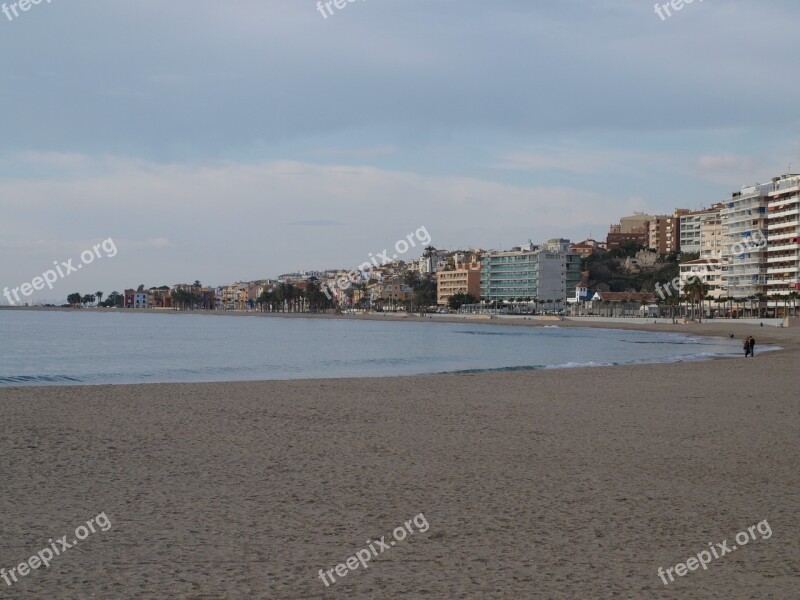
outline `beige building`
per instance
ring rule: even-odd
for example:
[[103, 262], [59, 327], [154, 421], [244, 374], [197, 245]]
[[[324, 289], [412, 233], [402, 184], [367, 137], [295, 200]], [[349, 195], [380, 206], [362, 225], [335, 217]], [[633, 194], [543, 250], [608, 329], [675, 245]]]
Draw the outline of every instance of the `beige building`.
[[656, 217], [655, 216], [642, 213], [635, 213], [634, 215], [621, 218], [619, 226], [619, 233], [624, 234], [632, 234], [644, 232], [647, 230], [647, 224]]
[[467, 264], [458, 264], [455, 269], [438, 271], [437, 276], [437, 304], [444, 307], [448, 304], [450, 297], [459, 293], [470, 294], [478, 300], [480, 299], [480, 289], [481, 267], [479, 261]]
[[699, 252], [700, 258], [722, 258], [725, 239], [725, 230], [722, 223], [721, 209], [723, 208], [724, 204], [718, 204], [710, 210], [703, 213], [700, 219], [700, 243]]
[[693, 211], [686, 211], [679, 215], [680, 220], [679, 227], [679, 238], [680, 236], [679, 248], [682, 253], [701, 253], [703, 228], [707, 224], [708, 220], [715, 220], [721, 223], [720, 218], [720, 210], [723, 204], [717, 204], [708, 209]]

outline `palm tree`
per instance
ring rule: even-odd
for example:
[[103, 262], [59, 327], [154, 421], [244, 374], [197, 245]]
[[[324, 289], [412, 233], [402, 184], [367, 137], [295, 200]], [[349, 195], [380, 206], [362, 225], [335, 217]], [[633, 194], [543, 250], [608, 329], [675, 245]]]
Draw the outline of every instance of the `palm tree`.
[[789, 294], [788, 298], [792, 300], [792, 313], [791, 311], [792, 316], [796, 316], [797, 314], [797, 299], [800, 298], [800, 294], [796, 291], [793, 291]]
[[102, 291], [97, 291], [95, 294], [95, 295], [97, 302], [98, 307], [100, 303], [101, 303], [103, 295], [104, 295]]
[[764, 293], [760, 293], [756, 295], [756, 297], [758, 301], [758, 319], [762, 318], [762, 302], [763, 304], [766, 300], [767, 302], [767, 297]]
[[710, 286], [698, 279], [694, 278], [686, 283], [683, 287], [683, 292], [691, 304], [692, 312], [692, 318], [694, 319], [695, 312], [694, 308], [695, 302], [699, 302], [700, 313], [701, 317], [697, 320], [701, 323], [704, 312], [703, 300], [706, 299], [708, 292]]

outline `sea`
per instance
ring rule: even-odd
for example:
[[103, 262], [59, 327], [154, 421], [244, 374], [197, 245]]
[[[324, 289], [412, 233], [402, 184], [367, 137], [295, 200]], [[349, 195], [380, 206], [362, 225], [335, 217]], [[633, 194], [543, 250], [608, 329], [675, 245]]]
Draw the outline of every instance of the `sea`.
[[740, 354], [741, 341], [680, 334], [572, 327], [514, 327], [483, 323], [421, 322], [398, 319], [379, 320], [308, 318], [285, 318], [192, 313], [127, 313], [123, 311], [34, 311], [0, 310], [0, 387], [29, 386], [231, 381], [394, 376], [447, 373], [466, 373], [694, 361]]

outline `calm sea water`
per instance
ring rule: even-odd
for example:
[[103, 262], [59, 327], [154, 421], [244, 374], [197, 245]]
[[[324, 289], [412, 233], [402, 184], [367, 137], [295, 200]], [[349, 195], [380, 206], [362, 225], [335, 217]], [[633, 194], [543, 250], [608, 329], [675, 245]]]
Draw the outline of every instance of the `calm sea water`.
[[721, 355], [739, 354], [740, 342], [678, 335], [581, 328], [535, 328], [453, 323], [219, 316], [196, 314], [167, 314], [0, 311], [0, 387], [34, 385], [104, 384], [359, 377], [493, 370], [514, 370], [695, 360]]

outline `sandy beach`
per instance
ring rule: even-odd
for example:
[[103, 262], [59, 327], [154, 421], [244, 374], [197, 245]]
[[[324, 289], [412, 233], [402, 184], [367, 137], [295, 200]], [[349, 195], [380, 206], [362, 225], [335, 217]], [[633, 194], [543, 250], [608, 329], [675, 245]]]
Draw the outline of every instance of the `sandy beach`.
[[[800, 329], [758, 328], [732, 323], [723, 331], [719, 325], [597, 325], [709, 335], [754, 335], [760, 344], [780, 344], [784, 351], [705, 362], [471, 375], [233, 383], [0, 389], [2, 424], [0, 566], [8, 570], [103, 511], [112, 523], [9, 587], [0, 579], [3, 598], [278, 598], [795, 598], [800, 587], [800, 494], [799, 395]], [[657, 573], [709, 548], [766, 519], [772, 532], [664, 586]], [[326, 588], [317, 572], [332, 569], [367, 546], [422, 513], [429, 524]]]

